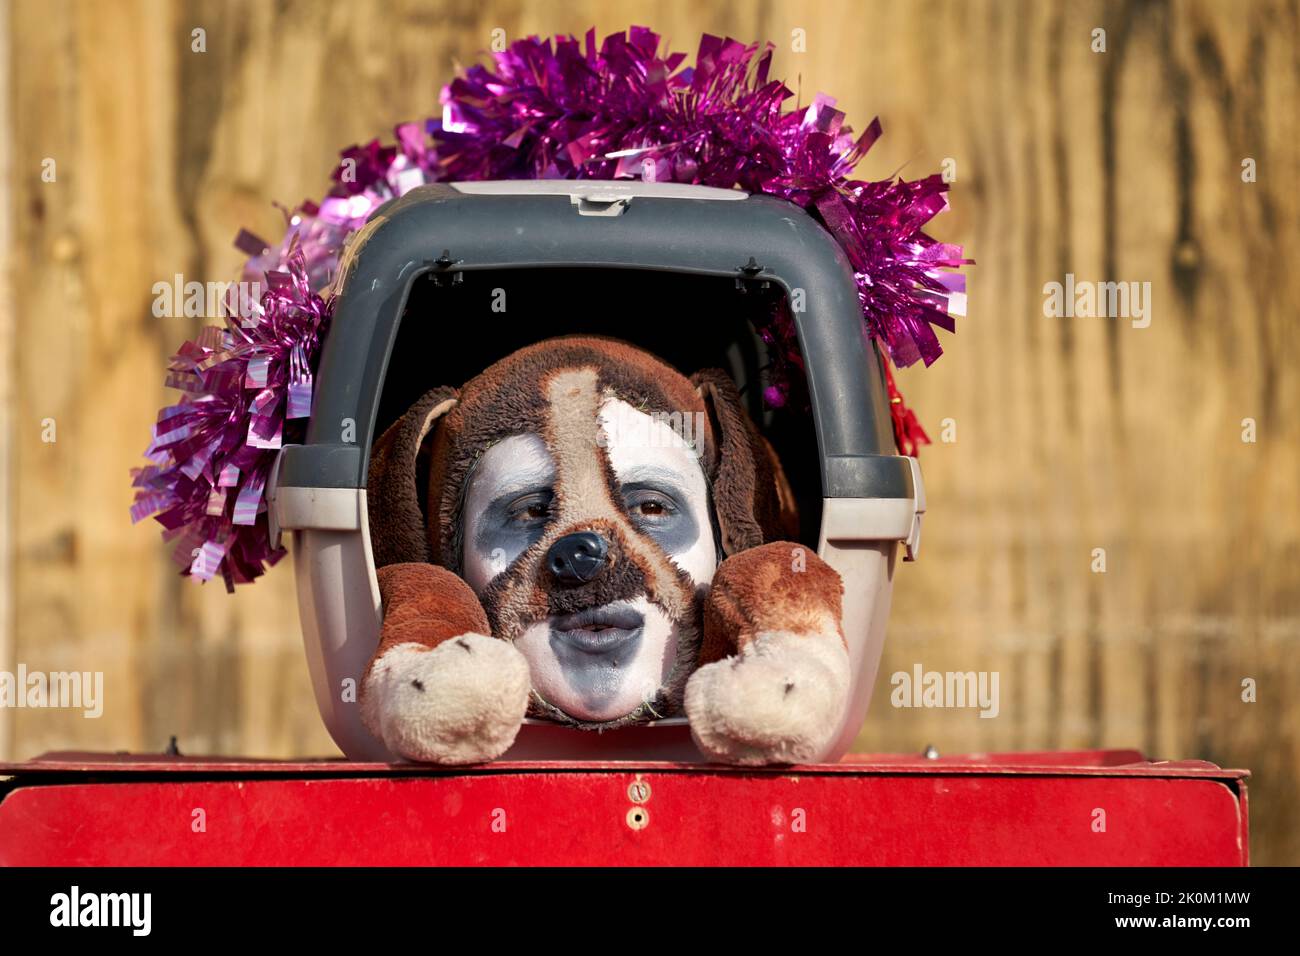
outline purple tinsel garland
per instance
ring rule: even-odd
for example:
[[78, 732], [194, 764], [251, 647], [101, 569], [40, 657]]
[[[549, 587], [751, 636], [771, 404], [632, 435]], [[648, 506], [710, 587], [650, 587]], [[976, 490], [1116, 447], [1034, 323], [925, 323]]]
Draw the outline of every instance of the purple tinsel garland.
[[[270, 285], [252, 321], [228, 318], [224, 328], [208, 328], [173, 357], [168, 383], [186, 394], [160, 414], [145, 468], [135, 470], [133, 521], [156, 515], [186, 572], [204, 581], [220, 574], [228, 586], [253, 580], [285, 553], [269, 542], [264, 489], [280, 445], [297, 437], [310, 410], [312, 375], [331, 313], [330, 289], [344, 242], [380, 204], [428, 182], [527, 178], [636, 179], [736, 188], [784, 198], [808, 210], [836, 237], [855, 270], [866, 330], [898, 366], [933, 362], [942, 351], [932, 326], [954, 331], [953, 316], [964, 314], [965, 276], [948, 270], [967, 263], [960, 247], [936, 242], [921, 230], [946, 204], [947, 185], [938, 174], [919, 180], [855, 181], [848, 175], [882, 132], [876, 120], [855, 140], [830, 97], [819, 96], [805, 109], [781, 111], [792, 92], [768, 75], [773, 49], [705, 35], [692, 68], [683, 53], [659, 53], [659, 35], [636, 27], [598, 43], [592, 29], [583, 38], [523, 39], [452, 81], [441, 93], [442, 118], [397, 126], [394, 146], [373, 142], [344, 150], [329, 197], [290, 213], [286, 235], [276, 247], [243, 232], [236, 244], [249, 255], [242, 279]], [[778, 313], [758, 321], [758, 332], [774, 350], [766, 398], [780, 405], [800, 362], [790, 315]]]

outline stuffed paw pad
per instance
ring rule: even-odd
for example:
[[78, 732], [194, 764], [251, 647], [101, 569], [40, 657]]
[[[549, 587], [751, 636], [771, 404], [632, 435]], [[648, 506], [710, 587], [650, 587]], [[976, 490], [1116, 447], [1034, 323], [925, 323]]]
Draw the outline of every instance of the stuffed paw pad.
[[820, 759], [839, 728], [849, 686], [849, 657], [838, 635], [798, 635], [785, 632], [763, 632], [735, 656], [702, 667], [692, 675], [686, 689], [685, 706], [694, 740], [703, 753], [721, 762], [748, 765], [808, 763]]
[[393, 752], [408, 760], [448, 764], [478, 763], [496, 758], [512, 744], [526, 712], [530, 687], [529, 668], [522, 654], [510, 643], [470, 632], [448, 640], [431, 649], [412, 643], [395, 646], [376, 661], [367, 677], [362, 694], [363, 722]]

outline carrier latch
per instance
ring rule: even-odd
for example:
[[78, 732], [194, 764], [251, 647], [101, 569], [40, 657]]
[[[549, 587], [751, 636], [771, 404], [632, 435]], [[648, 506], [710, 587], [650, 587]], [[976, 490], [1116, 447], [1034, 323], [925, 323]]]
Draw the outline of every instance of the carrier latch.
[[281, 486], [283, 466], [287, 457], [301, 454], [313, 447], [286, 443], [279, 451], [269, 473], [264, 493], [267, 511], [268, 535], [273, 548], [279, 549], [283, 532], [301, 530], [356, 531], [363, 529], [364, 490], [350, 487], [311, 487], [295, 485]]
[[908, 456], [907, 460], [911, 469], [915, 505], [911, 528], [904, 542], [905, 550], [904, 561], [916, 561], [919, 555], [921, 535], [922, 517], [926, 509], [926, 501], [922, 476], [919, 461], [916, 457]]
[[282, 529], [279, 522], [278, 505], [279, 484], [281, 467], [284, 460], [286, 448], [296, 447], [292, 445], [283, 445], [279, 450], [269, 471], [264, 492], [264, 497], [266, 504], [269, 543], [272, 549], [277, 550], [281, 547]]
[[570, 194], [570, 203], [577, 207], [578, 214], [582, 216], [602, 216], [607, 217], [618, 216], [624, 213], [631, 201], [631, 196], [625, 194], [609, 193], [611, 194], [589, 193], [584, 195], [576, 194]]
[[897, 542], [903, 545], [903, 559], [914, 562], [919, 555], [922, 519], [927, 504], [918, 459], [908, 456], [884, 456], [892, 462], [907, 461], [911, 475], [911, 495], [848, 497], [823, 498], [822, 539], [824, 543], [849, 544], [887, 542]]

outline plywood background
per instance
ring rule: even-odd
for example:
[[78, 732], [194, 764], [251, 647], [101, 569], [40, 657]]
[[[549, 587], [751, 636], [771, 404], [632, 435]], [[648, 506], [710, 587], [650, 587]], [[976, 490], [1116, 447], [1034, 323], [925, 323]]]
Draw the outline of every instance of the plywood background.
[[[950, 418], [957, 438], [922, 454], [931, 499], [922, 562], [901, 569], [882, 679], [859, 745], [864, 749], [945, 751], [1136, 746], [1159, 758], [1201, 758], [1250, 769], [1255, 861], [1300, 863], [1300, 544], [1300, 362], [1297, 168], [1300, 14], [1295, 2], [777, 2], [169, 2], [10, 0], [0, 8], [0, 359], [3, 555], [0, 559], [0, 668], [104, 670], [107, 712], [97, 721], [58, 711], [0, 710], [0, 754], [22, 758], [50, 749], [160, 749], [176, 734], [184, 751], [283, 755], [334, 752], [313, 706], [287, 566], [236, 598], [177, 579], [153, 528], [128, 525], [128, 481], [163, 393], [161, 367], [195, 321], [151, 316], [151, 286], [179, 272], [202, 281], [232, 278], [240, 260], [230, 241], [241, 224], [275, 235], [279, 216], [270, 203], [320, 195], [338, 149], [429, 113], [454, 64], [473, 61], [499, 27], [509, 36], [650, 24], [691, 53], [701, 31], [777, 42], [776, 71], [803, 93], [834, 92], [858, 129], [878, 113], [887, 132], [860, 172], [917, 176], [956, 160], [955, 207], [934, 230], [975, 255], [969, 317], [936, 367], [902, 373], [901, 384], [934, 436]], [[1001, 713], [890, 708], [886, 676], [919, 663], [928, 669], [998, 671]], [[1151, 282], [1153, 321], [1143, 330], [1122, 320], [1045, 317], [1042, 288], [1069, 273], [1081, 279]], [[206, 29], [207, 53], [191, 52], [191, 30]], [[1243, 159], [1256, 160], [1257, 182], [1242, 182]], [[1242, 442], [1244, 418], [1256, 421], [1257, 442]], [[1096, 27], [1106, 29], [1106, 53], [1091, 50]], [[1258, 701], [1242, 702], [1245, 678], [1256, 681]], [[41, 181], [44, 159], [55, 159], [56, 182]], [[794, 30], [805, 30], [806, 53], [791, 50]], [[1106, 572], [1093, 572], [1096, 548], [1105, 548]]]

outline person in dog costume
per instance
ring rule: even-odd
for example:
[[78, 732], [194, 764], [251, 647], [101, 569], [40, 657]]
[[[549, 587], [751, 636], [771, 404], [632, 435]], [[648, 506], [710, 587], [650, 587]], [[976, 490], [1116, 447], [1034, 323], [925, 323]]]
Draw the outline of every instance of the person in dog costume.
[[365, 725], [395, 753], [411, 760], [455, 765], [490, 760], [507, 751], [526, 715], [600, 731], [685, 713], [696, 745], [710, 758], [741, 765], [811, 761], [838, 728], [850, 685], [849, 661], [841, 625], [841, 579], [812, 550], [791, 541], [798, 520], [780, 461], [745, 413], [735, 383], [721, 370], [704, 370], [687, 377], [645, 351], [609, 338], [563, 337], [528, 346], [499, 361], [460, 388], [430, 390], [375, 442], [368, 479], [369, 519], [383, 607], [381, 638], [361, 684], [360, 701]]

